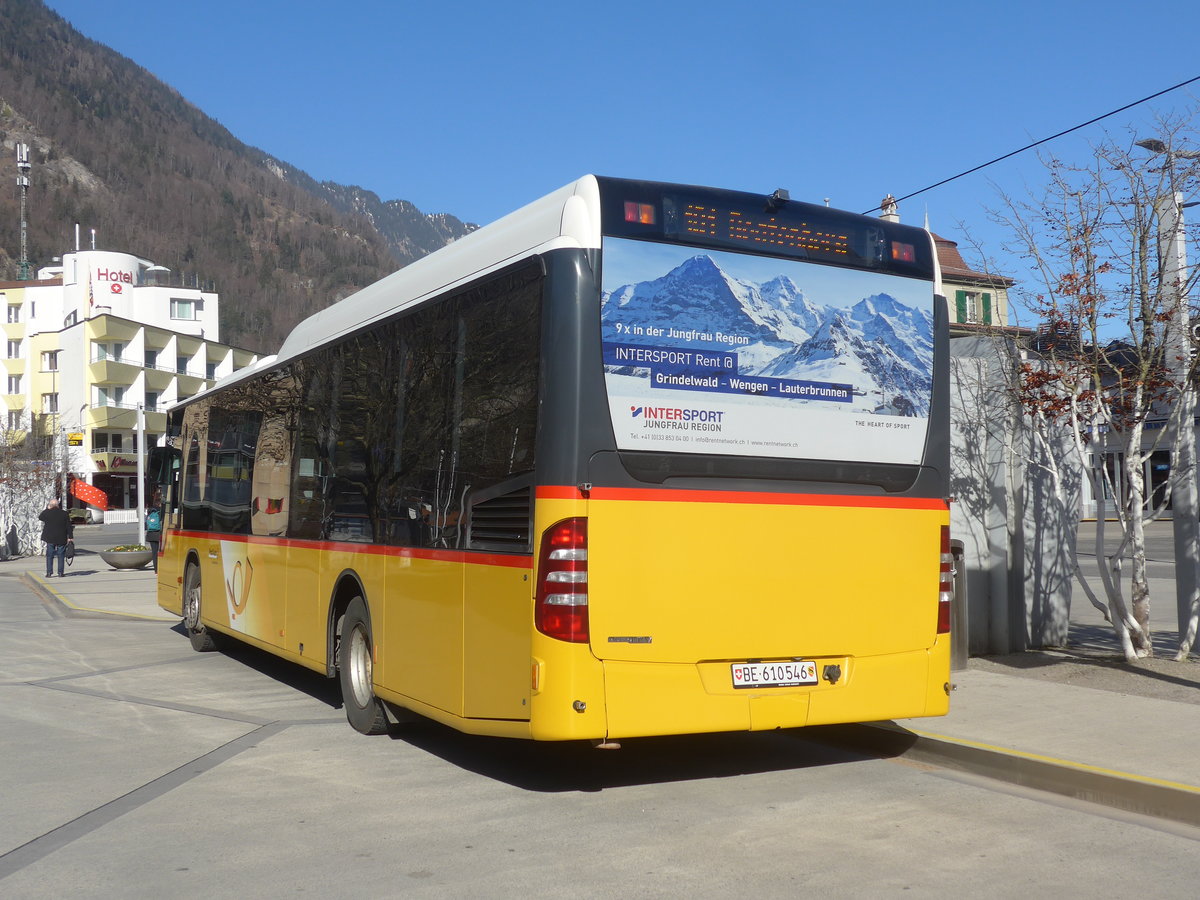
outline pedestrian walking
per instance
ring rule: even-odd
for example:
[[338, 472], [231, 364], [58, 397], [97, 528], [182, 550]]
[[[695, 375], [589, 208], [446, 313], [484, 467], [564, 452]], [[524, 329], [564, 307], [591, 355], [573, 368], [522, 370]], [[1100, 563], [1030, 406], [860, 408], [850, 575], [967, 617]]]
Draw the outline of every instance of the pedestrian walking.
[[151, 507], [147, 510], [145, 518], [145, 529], [146, 543], [153, 552], [153, 571], [157, 572], [157, 560], [159, 554], [162, 530], [162, 505], [161, 492], [156, 490], [153, 496]]
[[45, 508], [38, 516], [43, 525], [41, 538], [46, 544], [46, 578], [53, 577], [54, 560], [57, 559], [57, 573], [60, 578], [65, 576], [65, 562], [68, 545], [73, 543], [73, 525], [66, 510], [62, 509], [58, 500], [52, 497]]

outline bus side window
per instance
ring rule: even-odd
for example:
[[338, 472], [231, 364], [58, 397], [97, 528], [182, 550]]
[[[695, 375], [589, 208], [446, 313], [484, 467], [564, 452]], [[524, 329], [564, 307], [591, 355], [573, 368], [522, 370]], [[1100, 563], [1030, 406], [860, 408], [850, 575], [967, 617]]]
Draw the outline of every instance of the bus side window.
[[210, 414], [209, 431], [209, 455], [211, 474], [209, 490], [209, 505], [212, 530], [228, 534], [247, 534], [250, 530], [251, 508], [251, 479], [262, 417], [260, 412], [253, 410], [227, 410], [214, 408]]
[[324, 468], [321, 461], [317, 456], [315, 444], [308, 440], [301, 440], [297, 450], [291, 496], [293, 500], [289, 518], [288, 533], [294, 538], [321, 539], [323, 535], [324, 505]]
[[251, 489], [251, 534], [276, 536], [286, 534], [289, 512], [288, 497], [291, 472], [292, 443], [285, 416], [276, 411], [268, 412], [262, 428], [254, 461]]
[[209, 464], [207, 435], [208, 429], [208, 405], [204, 402], [197, 402], [185, 410], [183, 429], [184, 449], [184, 462], [181, 499], [182, 527], [189, 530], [209, 531], [210, 519], [207, 493]]
[[294, 369], [295, 389], [300, 398], [292, 455], [291, 490], [292, 504], [288, 519], [288, 536], [296, 538], [318, 540], [327, 537], [328, 517], [327, 495], [330, 488], [330, 447], [334, 440], [338, 415], [336, 404], [334, 365], [335, 351], [328, 349], [297, 364]]

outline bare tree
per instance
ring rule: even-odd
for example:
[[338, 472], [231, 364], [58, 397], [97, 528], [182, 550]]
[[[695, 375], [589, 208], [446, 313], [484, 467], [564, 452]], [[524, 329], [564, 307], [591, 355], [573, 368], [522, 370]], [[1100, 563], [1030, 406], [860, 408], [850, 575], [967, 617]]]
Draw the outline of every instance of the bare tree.
[[38, 516], [55, 490], [56, 474], [52, 445], [44, 438], [25, 429], [0, 429], [0, 527], [4, 540], [15, 527], [17, 538], [17, 552], [21, 555], [31, 555], [39, 552], [41, 528]]
[[[1146, 486], [1145, 465], [1155, 450], [1173, 448], [1193, 422], [1178, 420], [1179, 400], [1194, 376], [1194, 365], [1181, 357], [1189, 316], [1178, 298], [1189, 294], [1196, 274], [1192, 271], [1181, 285], [1178, 271], [1162, 251], [1157, 209], [1163, 197], [1198, 187], [1200, 163], [1183, 154], [1166, 162], [1131, 141], [1125, 146], [1107, 138], [1087, 166], [1071, 166], [1058, 159], [1047, 160], [1049, 184], [1038, 200], [1019, 203], [1005, 196], [1006, 210], [998, 217], [1011, 228], [1020, 250], [1037, 271], [1040, 290], [1025, 297], [1041, 324], [1018, 371], [1017, 398], [1037, 431], [1049, 425], [1066, 425], [1099, 507], [1096, 519], [1096, 554], [1109, 617], [1128, 661], [1153, 654], [1144, 529], [1170, 502], [1170, 485]], [[1163, 120], [1159, 136], [1167, 147], [1190, 147], [1196, 135], [1190, 121]], [[1105, 498], [1112, 501], [1119, 531], [1117, 550], [1105, 553]], [[1181, 634], [1180, 658], [1186, 657], [1194, 627]]]

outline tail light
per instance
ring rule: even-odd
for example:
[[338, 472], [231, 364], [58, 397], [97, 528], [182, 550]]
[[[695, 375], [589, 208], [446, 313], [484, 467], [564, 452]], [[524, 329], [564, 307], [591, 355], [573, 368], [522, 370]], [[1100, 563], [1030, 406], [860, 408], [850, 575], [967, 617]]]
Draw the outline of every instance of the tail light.
[[950, 632], [950, 613], [954, 587], [953, 583], [954, 573], [949, 526], [941, 526], [941, 546], [937, 627], [937, 634], [945, 634]]
[[583, 516], [558, 522], [544, 532], [540, 545], [538, 571], [538, 585], [535, 609], [535, 625], [539, 631], [553, 638], [574, 643], [585, 643], [589, 642], [587, 542], [587, 520]]

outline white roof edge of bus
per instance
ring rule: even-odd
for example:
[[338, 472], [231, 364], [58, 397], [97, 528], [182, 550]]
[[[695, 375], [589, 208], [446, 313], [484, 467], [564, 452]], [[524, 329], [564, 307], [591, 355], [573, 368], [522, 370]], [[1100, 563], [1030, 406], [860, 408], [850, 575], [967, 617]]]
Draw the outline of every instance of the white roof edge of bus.
[[933, 234], [929, 228], [925, 226], [924, 230], [928, 238], [930, 243], [934, 273], [934, 292], [936, 296], [944, 296], [941, 268], [937, 252], [937, 245]]
[[600, 243], [599, 187], [595, 176], [588, 175], [511, 213], [414, 262], [300, 322], [287, 337], [272, 363], [278, 364], [300, 356], [317, 347], [398, 312], [431, 295], [463, 284], [535, 254], [561, 248], [599, 249]]

